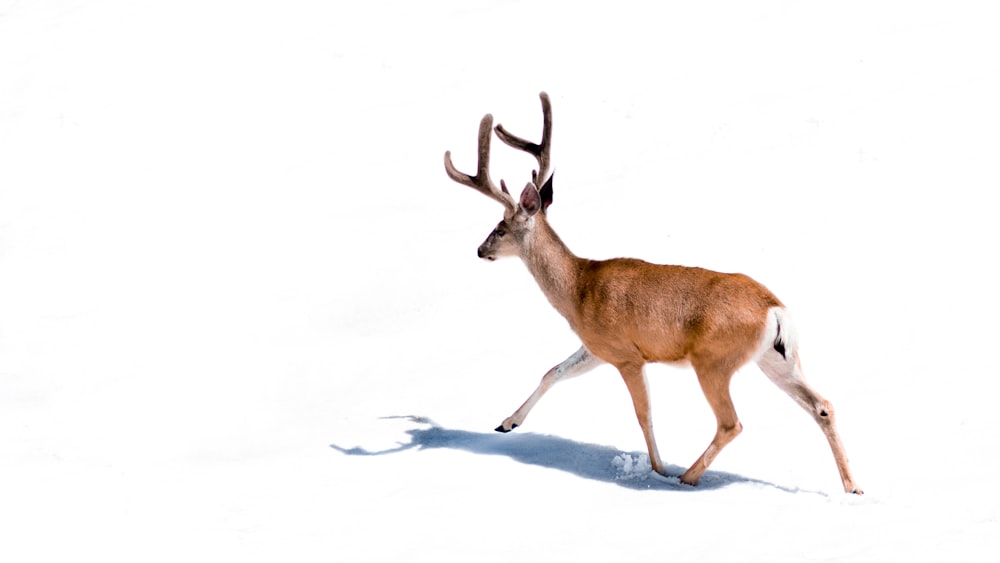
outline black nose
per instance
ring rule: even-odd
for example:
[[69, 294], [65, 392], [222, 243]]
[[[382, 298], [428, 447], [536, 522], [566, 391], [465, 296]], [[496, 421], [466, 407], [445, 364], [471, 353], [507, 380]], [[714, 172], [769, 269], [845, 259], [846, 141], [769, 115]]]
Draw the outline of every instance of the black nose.
[[477, 256], [480, 258], [484, 258], [485, 252], [483, 248], [481, 247], [477, 249]]

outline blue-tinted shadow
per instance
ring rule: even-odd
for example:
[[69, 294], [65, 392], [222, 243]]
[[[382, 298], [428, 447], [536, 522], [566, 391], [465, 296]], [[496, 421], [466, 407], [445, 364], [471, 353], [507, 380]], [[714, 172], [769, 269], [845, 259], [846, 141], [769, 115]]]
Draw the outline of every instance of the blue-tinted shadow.
[[685, 468], [667, 464], [668, 478], [651, 472], [630, 471], [614, 463], [616, 456], [635, 460], [644, 455], [637, 452], [624, 452], [614, 447], [579, 442], [554, 436], [515, 431], [508, 434], [475, 432], [444, 428], [423, 417], [411, 416], [388, 417], [409, 420], [422, 426], [405, 431], [411, 440], [392, 448], [374, 451], [358, 446], [347, 448], [331, 443], [332, 449], [350, 456], [382, 456], [415, 449], [451, 449], [475, 454], [504, 456], [523, 464], [558, 470], [589, 480], [610, 483], [630, 489], [690, 492], [721, 489], [735, 484], [750, 484], [790, 493], [809, 493], [828, 496], [824, 493], [787, 487], [730, 473], [708, 470], [695, 487], [682, 484], [679, 479]]

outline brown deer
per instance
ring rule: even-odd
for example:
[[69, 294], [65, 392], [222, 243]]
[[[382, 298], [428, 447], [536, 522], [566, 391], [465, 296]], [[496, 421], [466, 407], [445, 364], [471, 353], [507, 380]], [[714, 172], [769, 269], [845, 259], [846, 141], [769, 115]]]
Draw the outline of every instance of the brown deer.
[[581, 348], [546, 373], [531, 397], [495, 430], [506, 433], [522, 424], [534, 405], [555, 383], [584, 373], [606, 362], [618, 369], [628, 389], [644, 436], [653, 471], [666, 475], [654, 436], [644, 365], [651, 362], [691, 365], [717, 420], [717, 432], [705, 452], [680, 477], [681, 482], [694, 486], [718, 454], [743, 430], [730, 396], [730, 380], [738, 368], [753, 360], [772, 381], [812, 415], [829, 442], [846, 492], [862, 494], [852, 475], [835, 423], [833, 406], [806, 383], [799, 359], [795, 328], [781, 301], [767, 288], [745, 275], [721, 273], [694, 267], [657, 265], [634, 259], [591, 260], [574, 256], [550, 225], [546, 214], [553, 197], [551, 161], [552, 112], [549, 97], [542, 91], [543, 131], [539, 145], [513, 135], [497, 124], [496, 135], [507, 145], [535, 156], [539, 167], [516, 201], [502, 180], [499, 190], [489, 177], [489, 162], [493, 119], [489, 113], [482, 118], [479, 131], [477, 172], [473, 177], [454, 168], [449, 150], [444, 156], [445, 171], [452, 180], [473, 188], [505, 206], [504, 216], [478, 249], [478, 257], [491, 261], [505, 256], [520, 256], [547, 298], [582, 341]]

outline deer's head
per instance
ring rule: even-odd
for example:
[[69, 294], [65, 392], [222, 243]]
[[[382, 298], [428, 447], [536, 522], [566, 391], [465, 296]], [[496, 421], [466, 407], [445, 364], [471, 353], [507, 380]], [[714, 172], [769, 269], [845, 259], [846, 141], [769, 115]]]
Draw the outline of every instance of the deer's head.
[[[544, 91], [540, 95], [543, 109], [543, 133], [541, 142], [536, 144], [510, 134], [500, 124], [495, 127], [496, 134], [505, 144], [533, 155], [538, 161], [540, 168], [532, 173], [532, 182], [528, 182], [522, 191], [519, 199], [515, 200], [502, 179], [499, 190], [489, 177], [490, 144], [494, 129], [492, 115], [487, 114], [482, 118], [479, 129], [477, 173], [473, 176], [458, 171], [452, 163], [450, 151], [445, 152], [444, 164], [447, 174], [454, 181], [473, 188], [504, 205], [504, 216], [478, 249], [478, 257], [491, 261], [508, 256], [523, 256], [523, 252], [536, 223], [536, 215], [540, 212], [544, 215], [552, 200], [552, 177], [550, 159], [552, 117], [550, 99]], [[539, 181], [544, 181], [541, 188], [537, 188]]]

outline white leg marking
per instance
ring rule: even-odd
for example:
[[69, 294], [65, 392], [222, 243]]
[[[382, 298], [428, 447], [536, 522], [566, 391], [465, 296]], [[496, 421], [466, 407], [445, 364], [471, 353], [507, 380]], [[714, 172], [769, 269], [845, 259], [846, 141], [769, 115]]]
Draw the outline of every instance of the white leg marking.
[[537, 388], [521, 406], [495, 430], [502, 432], [507, 432], [521, 425], [534, 406], [551, 387], [560, 381], [581, 375], [604, 363], [604, 362], [589, 352], [586, 347], [582, 347], [565, 360], [552, 368], [545, 374]]

